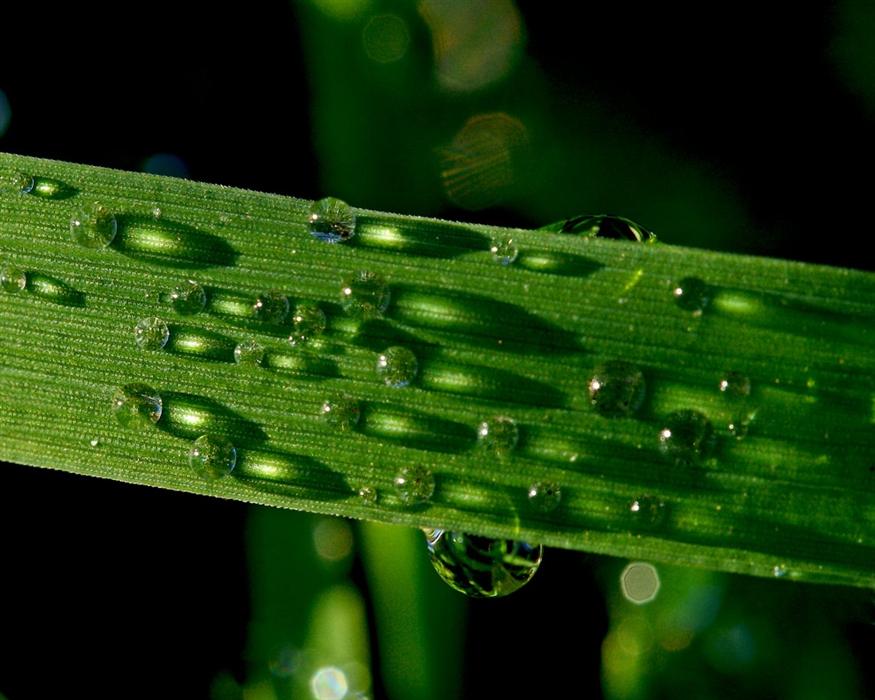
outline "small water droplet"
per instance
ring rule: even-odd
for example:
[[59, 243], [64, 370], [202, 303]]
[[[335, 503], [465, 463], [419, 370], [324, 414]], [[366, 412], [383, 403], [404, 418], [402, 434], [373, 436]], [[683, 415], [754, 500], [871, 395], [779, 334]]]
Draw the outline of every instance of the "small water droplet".
[[195, 474], [206, 480], [216, 480], [230, 475], [236, 464], [237, 455], [235, 447], [227, 437], [221, 435], [205, 434], [196, 439], [192, 444], [189, 454], [189, 465]]
[[484, 537], [442, 530], [425, 530], [429, 557], [437, 573], [454, 589], [474, 598], [491, 598], [505, 596], [518, 590], [534, 576], [542, 560], [543, 546], [508, 540], [496, 540]]
[[481, 423], [477, 430], [477, 442], [479, 447], [488, 453], [500, 457], [506, 457], [514, 450], [517, 445], [519, 437], [519, 431], [515, 421], [511, 418], [506, 416], [496, 416]]
[[551, 512], [557, 508], [561, 500], [561, 491], [560, 487], [556, 482], [550, 481], [538, 481], [530, 486], [528, 490], [528, 501], [531, 508], [535, 511], [541, 513], [547, 513]]
[[89, 444], [93, 447], [98, 447], [100, 443], [100, 439], [98, 438], [94, 438], [89, 441]]
[[10, 265], [0, 268], [0, 286], [5, 292], [14, 294], [20, 292], [26, 287], [27, 281], [26, 273], [21, 269], [15, 266]]
[[418, 360], [412, 351], [405, 347], [397, 346], [389, 348], [378, 356], [376, 367], [377, 374], [387, 386], [398, 388], [407, 386], [415, 378], [418, 371]]
[[95, 201], [80, 208], [70, 221], [70, 229], [73, 240], [78, 244], [84, 247], [94, 249], [103, 248], [109, 245], [116, 236], [117, 228], [117, 222], [113, 213], [105, 206]]
[[359, 422], [361, 410], [358, 400], [347, 394], [338, 394], [323, 402], [320, 411], [322, 417], [328, 425], [337, 430], [353, 430]]
[[205, 307], [207, 299], [205, 290], [196, 280], [188, 279], [179, 284], [174, 287], [169, 296], [169, 300], [170, 304], [175, 311], [181, 315], [193, 315], [202, 311]]
[[686, 311], [693, 312], [694, 315], [700, 315], [707, 306], [710, 300], [710, 292], [708, 286], [703, 280], [693, 277], [687, 277], [679, 281], [673, 289], [673, 296], [678, 307]]
[[407, 505], [415, 505], [427, 502], [431, 499], [435, 489], [435, 479], [430, 470], [422, 466], [402, 467], [394, 477], [394, 486], [396, 493], [403, 503]]
[[358, 495], [362, 502], [368, 505], [376, 504], [378, 497], [377, 489], [370, 485], [362, 485], [358, 491]]
[[261, 366], [263, 362], [265, 354], [265, 349], [259, 342], [252, 338], [247, 338], [241, 342], [235, 347], [234, 354], [235, 362], [240, 365], [247, 366]]
[[279, 325], [285, 321], [289, 313], [290, 307], [289, 301], [285, 294], [276, 290], [269, 290], [259, 295], [253, 305], [253, 314], [258, 320], [268, 324]]
[[594, 370], [588, 386], [591, 404], [597, 413], [608, 418], [616, 418], [632, 416], [641, 406], [645, 397], [646, 383], [642, 370], [627, 361], [615, 360], [606, 362], [597, 366]]
[[666, 513], [665, 503], [659, 497], [649, 494], [643, 494], [634, 500], [630, 506], [630, 512], [635, 522], [642, 525], [653, 526], [660, 524], [664, 520]]
[[749, 413], [745, 413], [734, 417], [727, 423], [727, 429], [729, 436], [738, 441], [742, 440], [747, 436], [750, 424], [754, 414]]
[[705, 415], [698, 411], [685, 409], [672, 413], [665, 421], [665, 427], [659, 432], [660, 450], [664, 454], [676, 464], [692, 464], [706, 458], [710, 452], [714, 439], [714, 431], [711, 422]]
[[34, 179], [30, 174], [18, 171], [0, 176], [0, 194], [28, 194], [34, 189]]
[[335, 243], [351, 239], [355, 234], [356, 218], [352, 208], [345, 202], [332, 196], [317, 201], [311, 206], [308, 218], [309, 233], [322, 242]]
[[495, 261], [503, 265], [510, 265], [516, 260], [519, 254], [519, 249], [512, 237], [508, 236], [501, 236], [493, 239], [491, 243], [490, 251]]
[[157, 423], [161, 417], [163, 409], [162, 397], [153, 389], [144, 383], [132, 383], [116, 390], [112, 398], [112, 412], [121, 426], [127, 429], [142, 429]]
[[167, 343], [170, 335], [168, 326], [164, 321], [157, 317], [146, 317], [136, 324], [134, 331], [136, 344], [142, 349], [149, 351], [157, 351], [163, 349]]
[[726, 373], [719, 383], [719, 389], [722, 394], [729, 399], [745, 398], [751, 394], [751, 382], [748, 376], [741, 372], [731, 371]]
[[313, 304], [299, 304], [296, 309], [292, 318], [294, 329], [288, 340], [292, 346], [302, 346], [307, 344], [314, 338], [322, 334], [327, 325], [325, 313], [317, 306]]
[[341, 302], [345, 310], [354, 317], [368, 319], [380, 317], [388, 307], [391, 297], [389, 288], [382, 275], [365, 270], [361, 270], [345, 279], [341, 287]]
[[780, 564], [773, 567], [773, 576], [777, 578], [781, 578], [785, 577], [788, 573], [786, 566]]

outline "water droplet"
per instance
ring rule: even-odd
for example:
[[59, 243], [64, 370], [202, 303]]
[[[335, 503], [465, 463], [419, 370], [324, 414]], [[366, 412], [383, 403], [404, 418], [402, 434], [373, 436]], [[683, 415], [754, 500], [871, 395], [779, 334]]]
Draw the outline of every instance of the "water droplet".
[[713, 444], [714, 438], [714, 431], [710, 420], [701, 412], [693, 410], [681, 410], [669, 415], [665, 422], [665, 427], [659, 432], [660, 450], [676, 464], [693, 464], [707, 457]]
[[0, 176], [0, 194], [28, 194], [34, 189], [34, 179], [30, 174], [18, 171]]
[[71, 219], [70, 224], [70, 230], [74, 241], [83, 247], [95, 249], [107, 247], [116, 236], [117, 228], [117, 222], [113, 213], [105, 206], [96, 201], [81, 207]]
[[267, 324], [278, 325], [283, 323], [287, 317], [290, 309], [290, 305], [288, 299], [285, 294], [276, 290], [269, 290], [259, 295], [253, 305], [253, 312], [255, 317], [259, 320]]
[[696, 315], [700, 315], [709, 303], [710, 299], [710, 293], [707, 284], [701, 279], [692, 277], [688, 277], [679, 281], [673, 290], [673, 294], [676, 304], [683, 310], [692, 312]]
[[731, 371], [726, 373], [719, 383], [719, 389], [722, 394], [729, 399], [745, 398], [751, 394], [751, 382], [748, 376], [741, 372]]
[[788, 573], [788, 569], [784, 565], [781, 564], [774, 566], [772, 573], [775, 578], [781, 578], [785, 577]]
[[495, 261], [503, 265], [508, 265], [513, 263], [517, 258], [519, 254], [519, 249], [511, 236], [501, 236], [493, 239], [491, 244], [490, 251]]
[[169, 329], [166, 323], [158, 317], [148, 317], [141, 320], [135, 327], [135, 339], [137, 344], [141, 349], [149, 351], [157, 351], [163, 349], [167, 343], [169, 338]]
[[356, 217], [352, 209], [345, 201], [332, 197], [328, 197], [317, 201], [311, 206], [308, 218], [309, 233], [323, 242], [334, 243], [347, 240], [355, 236]]
[[251, 338], [247, 338], [236, 346], [234, 352], [234, 359], [237, 364], [247, 366], [261, 366], [263, 362], [265, 354], [265, 348], [257, 341]]
[[346, 312], [358, 318], [367, 319], [380, 317], [387, 308], [391, 297], [389, 288], [383, 276], [377, 273], [361, 270], [345, 279], [341, 287], [341, 302]]
[[127, 429], [142, 429], [157, 423], [161, 417], [163, 408], [162, 398], [153, 388], [141, 383], [132, 383], [116, 390], [112, 398], [112, 412], [121, 426]]
[[204, 479], [212, 481], [228, 476], [234, 469], [237, 457], [235, 447], [227, 437], [221, 435], [205, 434], [196, 439], [192, 444], [189, 454], [189, 464], [194, 473]]
[[519, 431], [515, 422], [512, 418], [504, 416], [497, 416], [480, 423], [477, 432], [477, 443], [480, 448], [493, 455], [500, 457], [507, 457], [517, 445], [519, 437]]
[[728, 435], [738, 441], [742, 440], [747, 436], [750, 424], [754, 414], [747, 413], [733, 417], [727, 424]]
[[325, 401], [321, 406], [320, 413], [327, 424], [333, 428], [340, 430], [351, 430], [355, 428], [359, 421], [361, 413], [361, 409], [358, 401], [350, 395], [346, 394], [338, 394]]
[[415, 505], [424, 503], [431, 499], [435, 489], [435, 479], [430, 470], [422, 466], [402, 467], [397, 473], [394, 479], [394, 486], [396, 493], [403, 503], [407, 505]]
[[632, 416], [641, 406], [645, 397], [646, 383], [642, 370], [627, 361], [615, 360], [606, 362], [597, 366], [594, 370], [588, 386], [591, 404], [597, 413], [608, 418], [616, 418]]
[[636, 241], [636, 242], [655, 241], [656, 237], [653, 233], [632, 221], [623, 217], [608, 215], [582, 215], [567, 220], [558, 227], [558, 232], [578, 234], [590, 237], [594, 237]]
[[397, 346], [389, 348], [378, 356], [376, 367], [376, 372], [387, 386], [398, 388], [407, 386], [415, 377], [418, 371], [418, 360], [412, 351], [405, 347]]
[[362, 485], [358, 491], [358, 495], [362, 502], [368, 505], [376, 504], [378, 497], [377, 489], [370, 485]]
[[540, 481], [531, 485], [528, 490], [528, 501], [531, 508], [535, 511], [541, 513], [548, 513], [556, 509], [561, 500], [561, 491], [560, 487], [556, 482], [550, 481]]
[[296, 308], [293, 318], [294, 329], [288, 340], [291, 345], [296, 346], [302, 346], [307, 344], [315, 337], [319, 335], [325, 330], [327, 323], [325, 313], [317, 306], [313, 304], [299, 304]]
[[649, 494], [643, 494], [634, 500], [630, 506], [630, 511], [635, 522], [642, 525], [653, 526], [660, 524], [664, 520], [666, 513], [665, 503], [659, 497]]
[[21, 269], [11, 265], [0, 268], [0, 286], [5, 292], [14, 294], [23, 290], [27, 283], [27, 277], [25, 272]]
[[518, 590], [534, 576], [542, 560], [543, 546], [508, 540], [495, 540], [484, 537], [440, 530], [425, 530], [429, 556], [437, 574], [454, 589], [474, 598], [491, 598], [505, 596]]
[[188, 279], [174, 287], [169, 296], [169, 300], [170, 304], [175, 311], [181, 315], [193, 315], [202, 311], [205, 307], [207, 299], [205, 290], [196, 280]]

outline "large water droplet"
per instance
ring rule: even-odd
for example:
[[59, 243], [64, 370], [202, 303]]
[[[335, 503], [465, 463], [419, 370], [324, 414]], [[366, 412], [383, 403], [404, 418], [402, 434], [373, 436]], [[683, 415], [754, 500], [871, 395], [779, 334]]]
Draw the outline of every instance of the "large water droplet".
[[350, 239], [355, 235], [356, 217], [351, 207], [345, 202], [336, 198], [328, 197], [315, 202], [311, 207], [308, 218], [309, 232], [316, 238], [327, 243], [336, 243]]
[[508, 265], [513, 263], [517, 258], [519, 254], [519, 249], [515, 242], [513, 237], [505, 235], [494, 237], [491, 243], [490, 250], [494, 260], [503, 265]]
[[0, 268], [0, 286], [5, 292], [13, 294], [20, 292], [26, 287], [27, 281], [27, 275], [23, 270], [13, 265], [10, 265]]
[[708, 286], [703, 280], [693, 277], [687, 277], [679, 281], [673, 289], [673, 296], [677, 305], [683, 310], [692, 312], [696, 315], [700, 315], [707, 306], [710, 300], [710, 292]]
[[656, 236], [650, 231], [630, 220], [623, 217], [602, 214], [598, 215], [582, 215], [542, 227], [543, 230], [594, 237], [636, 241], [637, 242], [656, 242]]
[[190, 279], [182, 282], [174, 287], [169, 296], [169, 300], [170, 304], [175, 311], [182, 315], [193, 315], [202, 311], [205, 307], [207, 299], [205, 290], [197, 281]]
[[538, 481], [530, 486], [527, 494], [530, 507], [535, 511], [541, 513], [548, 513], [556, 509], [561, 501], [561, 491], [560, 487], [556, 482], [550, 481]]
[[251, 338], [247, 338], [236, 346], [234, 352], [234, 359], [237, 364], [245, 366], [261, 366], [263, 362], [265, 354], [265, 348], [257, 341]]
[[376, 367], [376, 372], [387, 386], [399, 388], [407, 386], [415, 377], [418, 371], [418, 360], [412, 351], [405, 347], [397, 346], [389, 348], [378, 356]]
[[302, 346], [307, 344], [314, 338], [318, 336], [325, 330], [327, 323], [325, 313], [317, 306], [313, 304], [299, 304], [296, 309], [292, 318], [294, 329], [288, 340], [291, 345], [296, 346]]
[[269, 290], [259, 295], [253, 305], [253, 314], [258, 320], [267, 324], [278, 325], [282, 324], [289, 314], [290, 306], [288, 299], [285, 294], [276, 290]]
[[396, 493], [403, 503], [407, 505], [415, 505], [424, 503], [431, 499], [435, 489], [435, 479], [430, 470], [422, 466], [402, 467], [394, 477], [394, 486]]
[[666, 509], [664, 501], [658, 497], [650, 494], [643, 494], [634, 500], [630, 506], [630, 512], [635, 522], [642, 525], [649, 526], [654, 526], [659, 524], [664, 520], [666, 513]]
[[617, 360], [603, 363], [595, 368], [588, 387], [591, 404], [597, 413], [609, 418], [617, 418], [631, 416], [641, 407], [645, 396], [646, 385], [644, 375], [638, 367], [626, 361]]
[[660, 451], [677, 464], [693, 464], [707, 457], [713, 445], [714, 437], [713, 427], [709, 419], [699, 411], [684, 409], [671, 414], [665, 421], [665, 427], [659, 432]]
[[488, 453], [500, 457], [507, 457], [517, 445], [519, 437], [519, 431], [515, 421], [511, 418], [506, 416], [496, 416], [481, 423], [477, 430], [477, 442], [479, 447]]
[[157, 351], [163, 349], [169, 340], [169, 329], [166, 323], [158, 317], [147, 317], [137, 323], [134, 330], [135, 340], [137, 344], [141, 349], [149, 351]]
[[121, 426], [127, 429], [140, 429], [156, 424], [162, 415], [163, 405], [161, 396], [153, 389], [147, 385], [140, 383], [132, 383], [116, 390], [112, 398], [112, 412]]
[[105, 206], [95, 201], [80, 208], [70, 221], [70, 229], [73, 240], [81, 246], [94, 249], [103, 248], [109, 245], [116, 236], [117, 228], [117, 222], [114, 214]]
[[205, 434], [196, 439], [192, 444], [189, 454], [189, 465], [195, 474], [206, 480], [216, 480], [230, 475], [236, 464], [237, 456], [235, 447], [227, 437], [221, 435]]
[[495, 540], [484, 537], [442, 530], [425, 530], [429, 556], [437, 574], [454, 589], [474, 598], [491, 598], [505, 596], [521, 588], [534, 576], [542, 560], [543, 546], [508, 540]]
[[6, 174], [0, 176], [0, 194], [28, 194], [33, 190], [34, 184], [34, 179], [30, 174], [18, 171]]
[[341, 302], [345, 310], [353, 316], [363, 319], [379, 318], [387, 308], [391, 297], [389, 288], [382, 275], [365, 270], [361, 270], [345, 279], [341, 287]]
[[337, 430], [351, 430], [355, 428], [360, 420], [361, 410], [358, 400], [347, 394], [338, 394], [323, 402], [320, 411], [322, 417], [328, 425]]

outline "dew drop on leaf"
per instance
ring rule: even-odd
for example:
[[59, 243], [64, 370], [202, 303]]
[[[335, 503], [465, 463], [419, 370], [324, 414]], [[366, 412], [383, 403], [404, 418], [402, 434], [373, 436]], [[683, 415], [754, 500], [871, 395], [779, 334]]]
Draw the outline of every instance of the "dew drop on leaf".
[[384, 383], [390, 387], [398, 388], [407, 386], [417, 375], [419, 363], [415, 355], [409, 348], [399, 346], [389, 348], [378, 356], [376, 367], [377, 374]]
[[518, 590], [534, 576], [542, 560], [543, 546], [508, 540], [496, 540], [484, 537], [442, 530], [425, 530], [429, 557], [436, 571], [444, 581], [454, 589], [474, 598], [491, 598], [505, 596]]
[[207, 299], [205, 290], [196, 280], [188, 279], [175, 286], [169, 296], [169, 302], [173, 309], [181, 315], [193, 315], [202, 311], [205, 307]]
[[687, 277], [680, 280], [674, 287], [672, 291], [675, 302], [679, 308], [700, 315], [707, 306], [710, 301], [710, 292], [708, 286], [703, 280], [693, 277]]
[[556, 509], [561, 501], [561, 491], [560, 487], [556, 482], [550, 481], [538, 481], [530, 486], [527, 493], [529, 504], [532, 510], [541, 513], [548, 513]]
[[345, 202], [332, 196], [316, 201], [310, 208], [308, 219], [308, 227], [310, 234], [322, 242], [335, 243], [348, 240], [355, 235], [356, 218], [352, 208]]
[[344, 280], [341, 286], [341, 302], [346, 312], [355, 317], [363, 319], [379, 318], [388, 307], [391, 297], [389, 288], [382, 275], [366, 270], [360, 270]]
[[307, 344], [314, 338], [322, 334], [326, 328], [327, 322], [325, 314], [316, 304], [299, 304], [296, 308], [292, 318], [293, 326], [293, 331], [289, 337], [289, 343], [293, 346], [303, 346]]
[[18, 171], [7, 174], [0, 175], [0, 194], [11, 194], [13, 195], [30, 193], [34, 187], [34, 179], [30, 174]]
[[565, 221], [560, 229], [561, 233], [572, 233], [594, 238], [594, 237], [641, 242], [651, 242], [656, 240], [656, 236], [650, 231], [630, 220], [623, 217], [608, 215], [582, 215]]
[[105, 206], [96, 201], [80, 208], [70, 221], [70, 229], [73, 240], [78, 244], [84, 247], [94, 249], [104, 248], [110, 244], [116, 236], [117, 228], [117, 222], [113, 213]]
[[119, 424], [126, 429], [142, 429], [157, 423], [161, 417], [163, 409], [162, 398], [154, 389], [143, 383], [131, 383], [116, 390], [112, 398], [112, 412]]
[[233, 470], [236, 464], [237, 455], [235, 447], [227, 437], [221, 435], [205, 434], [196, 439], [192, 444], [189, 454], [189, 466], [195, 474], [206, 480], [212, 481], [228, 476]]
[[363, 485], [358, 490], [358, 496], [362, 502], [368, 505], [372, 505], [376, 503], [378, 499], [378, 494], [376, 489], [370, 485]]
[[693, 464], [707, 458], [713, 445], [714, 439], [714, 431], [710, 420], [700, 411], [685, 409], [673, 413], [667, 417], [664, 423], [664, 427], [659, 434], [660, 451], [676, 464]]
[[491, 241], [490, 251], [495, 261], [503, 265], [509, 265], [516, 261], [519, 254], [519, 249], [512, 236], [497, 236]]
[[606, 362], [597, 366], [594, 370], [588, 386], [590, 401], [593, 408], [599, 414], [608, 418], [616, 418], [632, 416], [641, 406], [645, 396], [646, 385], [643, 373], [637, 366], [625, 361], [618, 360]]
[[435, 491], [435, 479], [430, 470], [422, 466], [402, 467], [394, 476], [394, 486], [396, 493], [402, 502], [407, 505], [415, 505], [429, 501]]
[[719, 384], [719, 389], [722, 395], [728, 399], [743, 399], [750, 395], [751, 391], [751, 382], [748, 376], [741, 372], [731, 371], [724, 375]]
[[27, 281], [26, 273], [21, 269], [16, 266], [11, 265], [0, 268], [0, 287], [7, 293], [15, 294], [21, 291], [26, 287]]
[[343, 431], [352, 430], [357, 426], [361, 413], [359, 402], [349, 394], [338, 394], [323, 402], [320, 413], [324, 421], [332, 428]]
[[506, 416], [496, 416], [480, 423], [477, 430], [477, 443], [479, 448], [490, 454], [500, 457], [506, 457], [516, 448], [519, 438], [519, 431], [515, 421], [511, 418]]
[[629, 509], [634, 522], [637, 524], [648, 526], [654, 526], [660, 524], [664, 520], [666, 513], [666, 509], [664, 501], [655, 495], [648, 494], [644, 494], [633, 500]]
[[147, 351], [157, 351], [163, 349], [169, 340], [169, 329], [166, 323], [158, 317], [146, 317], [136, 324], [134, 331], [135, 341], [140, 348]]
[[259, 295], [253, 305], [253, 314], [260, 321], [267, 324], [276, 325], [282, 324], [286, 319], [289, 313], [290, 305], [286, 295], [276, 290], [270, 290], [264, 292]]
[[252, 338], [247, 338], [235, 346], [234, 355], [235, 362], [240, 365], [247, 366], [261, 366], [263, 362], [265, 354], [265, 349], [259, 342]]

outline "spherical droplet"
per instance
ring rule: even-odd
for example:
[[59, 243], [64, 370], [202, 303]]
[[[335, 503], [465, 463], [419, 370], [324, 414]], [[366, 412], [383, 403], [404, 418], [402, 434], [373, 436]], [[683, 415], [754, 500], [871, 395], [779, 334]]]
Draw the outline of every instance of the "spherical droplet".
[[0, 286], [5, 292], [13, 294], [21, 291], [26, 287], [27, 281], [26, 273], [21, 269], [12, 265], [0, 268]]
[[294, 346], [302, 346], [307, 344], [314, 338], [318, 336], [325, 330], [327, 323], [325, 313], [317, 306], [313, 304], [299, 304], [296, 308], [292, 319], [294, 328], [293, 332], [289, 337], [289, 343]]
[[673, 289], [673, 295], [676, 303], [681, 309], [700, 315], [710, 301], [710, 293], [707, 285], [702, 279], [691, 277], [681, 279]]
[[323, 402], [320, 411], [322, 417], [328, 425], [335, 429], [345, 431], [354, 429], [359, 422], [361, 411], [358, 400], [347, 394], [338, 394]]
[[405, 347], [397, 346], [389, 348], [378, 356], [376, 367], [377, 374], [387, 386], [398, 388], [407, 386], [415, 377], [418, 371], [418, 360], [412, 351]]
[[0, 176], [0, 194], [28, 194], [33, 190], [34, 184], [34, 178], [28, 173], [17, 171]]
[[496, 416], [481, 423], [477, 430], [477, 442], [479, 447], [488, 453], [500, 457], [506, 457], [514, 450], [517, 445], [519, 437], [519, 431], [515, 421], [511, 418], [506, 416]]
[[751, 394], [751, 382], [748, 376], [741, 372], [731, 371], [726, 373], [719, 383], [719, 391], [726, 397], [730, 399], [738, 399], [745, 398]]
[[665, 421], [665, 427], [659, 432], [660, 450], [664, 454], [676, 464], [693, 464], [707, 457], [713, 445], [714, 435], [713, 427], [709, 419], [699, 411], [691, 410], [680, 410], [670, 415]]
[[403, 503], [407, 505], [415, 505], [426, 502], [431, 499], [435, 489], [435, 479], [431, 471], [422, 466], [413, 466], [411, 467], [404, 467], [399, 470], [394, 479], [394, 486], [396, 493]]
[[517, 258], [519, 254], [519, 249], [511, 236], [501, 236], [493, 239], [491, 244], [490, 251], [495, 261], [503, 265], [508, 265], [513, 263]]
[[330, 243], [335, 243], [352, 238], [355, 234], [356, 217], [351, 207], [345, 202], [336, 198], [328, 197], [315, 202], [311, 207], [308, 219], [309, 233], [319, 240]]
[[207, 434], [201, 436], [194, 441], [189, 452], [189, 465], [195, 474], [206, 480], [216, 480], [230, 475], [235, 466], [237, 456], [235, 447], [227, 437], [220, 435]]
[[202, 311], [205, 307], [207, 299], [205, 290], [197, 281], [190, 279], [186, 280], [174, 287], [169, 296], [169, 300], [170, 304], [175, 311], [181, 315], [193, 315]]
[[531, 508], [535, 511], [541, 513], [548, 513], [556, 509], [561, 500], [561, 490], [558, 484], [552, 481], [540, 481], [531, 485], [528, 490], [528, 501]]
[[608, 418], [618, 418], [632, 416], [641, 406], [645, 397], [646, 383], [642, 370], [627, 361], [617, 360], [606, 362], [597, 366], [594, 370], [588, 386], [591, 405], [597, 413]]
[[114, 214], [105, 206], [97, 202], [93, 202], [80, 208], [70, 221], [70, 229], [73, 240], [81, 246], [94, 249], [103, 248], [109, 245], [116, 236], [117, 224]]
[[148, 317], [141, 320], [135, 327], [135, 339], [137, 344], [141, 349], [149, 351], [157, 351], [164, 348], [169, 339], [169, 329], [166, 323], [158, 317]]
[[376, 503], [378, 499], [378, 494], [376, 489], [370, 485], [362, 485], [358, 491], [358, 495], [362, 502], [368, 505], [372, 505]]
[[234, 354], [235, 362], [240, 365], [249, 366], [261, 366], [263, 362], [265, 354], [265, 348], [257, 341], [251, 338], [247, 338], [241, 342], [235, 347]]
[[433, 566], [442, 579], [454, 589], [474, 598], [491, 598], [505, 596], [518, 590], [534, 576], [542, 560], [543, 547], [513, 540], [495, 540], [484, 537], [440, 530], [426, 530], [426, 537], [429, 556]]
[[253, 314], [258, 320], [268, 324], [279, 325], [285, 321], [289, 313], [290, 307], [289, 301], [285, 294], [276, 290], [269, 290], [259, 295], [253, 305]]
[[630, 506], [630, 512], [635, 522], [642, 525], [649, 526], [654, 526], [659, 524], [664, 520], [666, 513], [665, 503], [659, 497], [649, 494], [643, 494], [634, 500]]
[[623, 217], [607, 215], [583, 215], [569, 219], [563, 223], [559, 230], [563, 233], [570, 233], [593, 237], [627, 240], [639, 242], [650, 242], [656, 240], [656, 236], [650, 231], [630, 220]]
[[116, 390], [112, 398], [112, 412], [121, 426], [127, 429], [140, 429], [156, 424], [162, 415], [163, 405], [161, 397], [156, 391], [147, 385], [140, 383], [132, 383]]
[[341, 302], [345, 310], [354, 317], [365, 319], [380, 317], [387, 308], [390, 301], [390, 290], [384, 278], [380, 274], [364, 270], [361, 270], [345, 279], [341, 287]]

